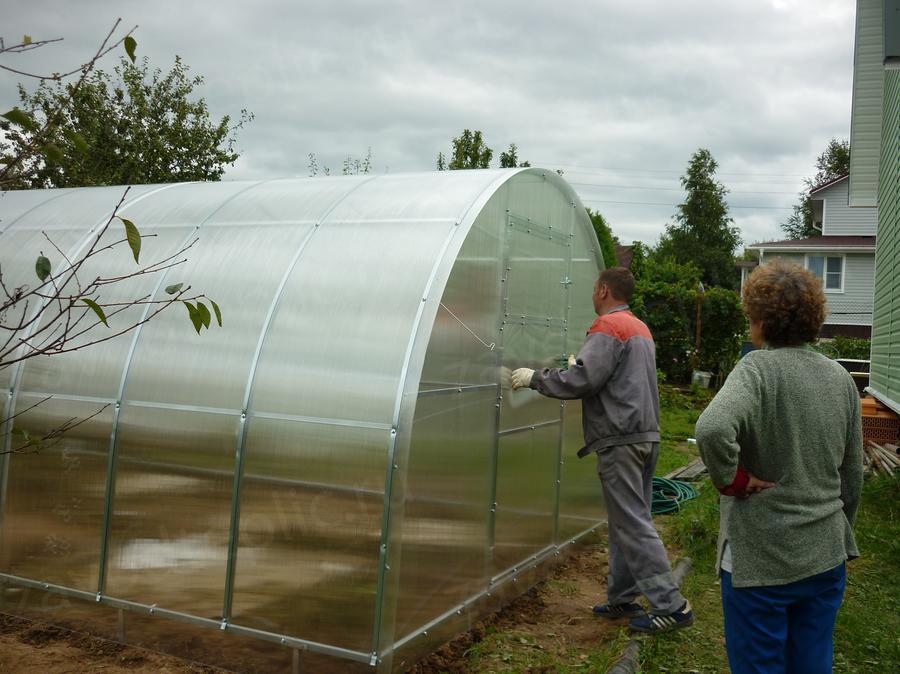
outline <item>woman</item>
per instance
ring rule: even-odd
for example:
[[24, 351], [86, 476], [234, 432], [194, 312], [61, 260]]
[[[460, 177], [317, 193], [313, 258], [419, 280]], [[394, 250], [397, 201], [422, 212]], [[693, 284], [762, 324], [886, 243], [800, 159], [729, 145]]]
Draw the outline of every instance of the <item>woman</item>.
[[860, 401], [853, 380], [841, 366], [810, 348], [825, 318], [826, 302], [820, 280], [806, 269], [778, 260], [759, 266], [744, 287], [744, 309], [749, 319], [752, 342], [761, 349], [750, 353], [741, 360], [698, 421], [696, 431], [700, 452], [715, 486], [722, 492], [717, 568], [720, 572], [728, 659], [733, 672], [831, 673], [834, 626], [845, 588], [847, 560], [859, 556], [852, 530], [862, 484], [862, 447]]

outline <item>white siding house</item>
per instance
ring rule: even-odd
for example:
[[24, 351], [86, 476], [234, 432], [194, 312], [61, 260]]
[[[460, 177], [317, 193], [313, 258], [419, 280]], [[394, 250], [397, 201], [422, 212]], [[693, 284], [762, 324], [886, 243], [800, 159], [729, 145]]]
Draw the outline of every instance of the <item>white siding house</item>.
[[759, 252], [761, 265], [776, 257], [795, 262], [811, 270], [823, 280], [828, 301], [829, 314], [821, 333], [824, 338], [839, 335], [871, 337], [875, 265], [875, 236], [877, 225], [877, 208], [849, 206], [849, 177], [842, 176], [810, 192], [814, 224], [823, 231], [821, 236], [804, 239], [758, 243], [747, 247]]

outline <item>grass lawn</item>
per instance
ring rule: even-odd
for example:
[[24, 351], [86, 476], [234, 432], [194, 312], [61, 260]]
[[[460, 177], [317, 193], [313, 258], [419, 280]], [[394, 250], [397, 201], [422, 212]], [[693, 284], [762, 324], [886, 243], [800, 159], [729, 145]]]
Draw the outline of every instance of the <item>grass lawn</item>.
[[[839, 617], [835, 635], [835, 672], [862, 673], [900, 672], [900, 588], [896, 576], [900, 568], [900, 480], [884, 477], [866, 480], [855, 530], [862, 557], [849, 564], [847, 592]], [[697, 619], [694, 628], [645, 640], [641, 652], [642, 671], [647, 673], [666, 672], [728, 672], [719, 586], [714, 570], [716, 537], [718, 529], [718, 494], [706, 480], [699, 498], [689, 502], [678, 515], [657, 517], [656, 521], [665, 542], [694, 560], [694, 569], [686, 580], [684, 591], [692, 603]], [[686, 424], [695, 422], [694, 410], [666, 405], [662, 410], [663, 440], [658, 475], [665, 474], [683, 460], [684, 450], [676, 440], [684, 434]]]
[[[835, 672], [860, 673], [900, 672], [900, 585], [896, 577], [900, 567], [900, 479], [881, 478], [867, 480], [855, 530], [862, 557], [849, 564], [848, 584], [835, 635]], [[680, 513], [656, 517], [656, 524], [674, 559], [689, 555], [695, 563], [682, 588], [692, 604], [697, 620], [693, 628], [643, 639], [640, 657], [642, 673], [728, 672], [718, 580], [714, 571], [715, 547], [718, 528], [718, 494], [707, 480], [700, 485], [700, 497], [686, 504]], [[588, 603], [597, 590], [585, 587], [587, 574], [562, 570], [535, 590], [540, 603], [555, 598], [578, 597], [583, 605], [572, 606], [571, 625], [560, 624], [558, 614], [541, 621], [539, 610], [521, 625], [513, 615], [488, 628], [484, 638], [467, 652], [465, 672], [603, 672], [618, 658], [630, 637], [625, 628], [597, 626], [575, 649], [551, 638], [591, 619]], [[663, 389], [661, 453], [657, 473], [662, 476], [696, 457], [696, 447], [685, 440], [693, 435], [696, 420], [709, 398], [702, 392], [690, 395]], [[579, 557], [597, 557], [605, 541], [588, 542]]]

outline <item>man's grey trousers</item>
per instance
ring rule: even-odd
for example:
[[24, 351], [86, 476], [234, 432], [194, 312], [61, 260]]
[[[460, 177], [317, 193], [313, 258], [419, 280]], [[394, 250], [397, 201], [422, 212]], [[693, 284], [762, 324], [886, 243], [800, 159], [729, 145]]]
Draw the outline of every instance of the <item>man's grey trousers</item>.
[[608, 519], [609, 551], [608, 603], [619, 604], [634, 601], [641, 593], [648, 598], [653, 614], [668, 615], [680, 609], [686, 601], [675, 582], [665, 549], [653, 524], [651, 514], [652, 492], [652, 480], [659, 454], [659, 444], [647, 442], [608, 447], [597, 451], [598, 473], [602, 484]]

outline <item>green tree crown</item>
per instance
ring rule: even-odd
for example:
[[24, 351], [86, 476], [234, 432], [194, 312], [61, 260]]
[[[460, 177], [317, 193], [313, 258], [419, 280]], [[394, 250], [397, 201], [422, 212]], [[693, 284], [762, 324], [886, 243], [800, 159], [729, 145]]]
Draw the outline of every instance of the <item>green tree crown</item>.
[[[161, 183], [220, 179], [226, 167], [235, 163], [239, 154], [234, 148], [236, 131], [253, 119], [252, 114], [243, 109], [236, 123], [227, 115], [217, 121], [211, 119], [205, 99], [194, 97], [194, 90], [204, 83], [203, 76], [189, 74], [191, 69], [177, 56], [171, 71], [151, 69], [147, 57], [135, 63], [124, 57], [114, 69], [114, 75], [97, 69], [76, 89], [72, 83], [42, 81], [36, 90], [30, 93], [20, 84], [19, 95], [22, 105], [41, 125], [50, 120], [49, 141], [58, 151], [33, 157], [30, 163], [21, 167], [20, 178], [12, 187], [26, 188]], [[6, 125], [6, 140], [0, 143], [0, 151], [15, 156], [29, 145], [30, 133], [19, 127]]]

